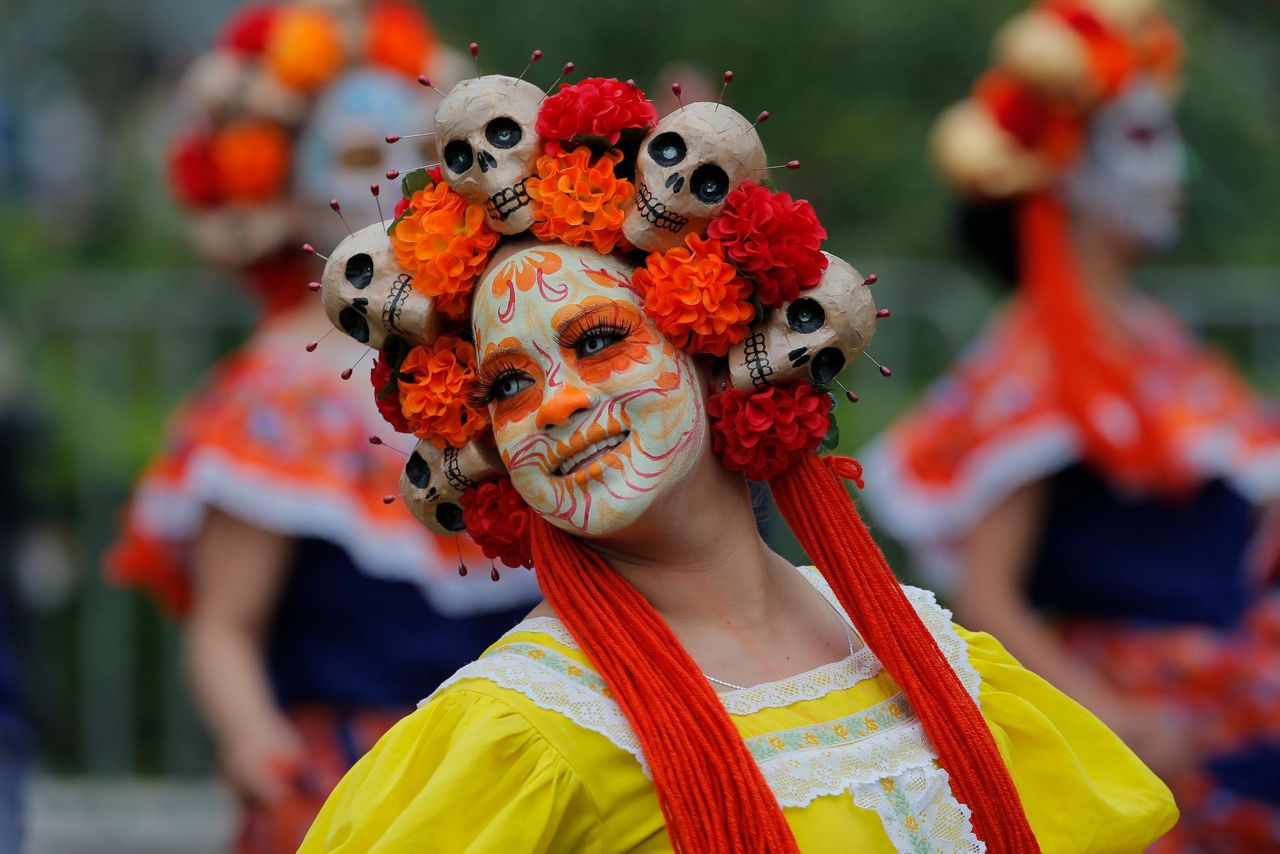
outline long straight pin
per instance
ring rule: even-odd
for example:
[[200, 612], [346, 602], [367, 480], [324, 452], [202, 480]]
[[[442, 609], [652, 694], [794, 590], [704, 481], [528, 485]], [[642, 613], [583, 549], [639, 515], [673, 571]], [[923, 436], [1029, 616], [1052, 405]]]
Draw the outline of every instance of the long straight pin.
[[480, 51], [479, 46], [477, 42], [472, 42], [469, 46], [470, 53], [473, 58], [473, 61], [477, 78], [481, 77], [478, 64], [478, 58]]
[[425, 75], [421, 75], [417, 78], [417, 82], [422, 86], [426, 88], [430, 88], [442, 97], [446, 96], [443, 92], [433, 85], [431, 79]]
[[455, 544], [458, 556], [458, 565], [457, 569], [460, 576], [465, 577], [468, 573], [468, 569], [463, 560], [459, 540], [455, 539]]
[[345, 217], [342, 212], [341, 206], [338, 200], [335, 198], [329, 201], [330, 208], [336, 213], [348, 232], [349, 236], [354, 236], [354, 233], [345, 219]]
[[859, 402], [859, 396], [854, 392], [850, 390], [837, 378], [833, 381], [845, 392], [845, 396], [851, 404]]
[[763, 110], [758, 115], [756, 121], [752, 123], [752, 127], [755, 128], [769, 120], [770, 114], [768, 110]]
[[887, 378], [891, 376], [892, 372], [890, 368], [880, 363], [868, 352], [864, 351], [863, 355], [870, 359], [873, 363], [877, 365], [882, 376]]
[[673, 94], [677, 99], [679, 105], [678, 109], [682, 110], [684, 105], [682, 99], [682, 88], [679, 82], [671, 83], [671, 90]]
[[341, 379], [345, 380], [349, 380], [353, 374], [354, 368], [358, 366], [361, 361], [363, 361], [374, 348], [368, 346], [365, 350], [352, 366], [344, 370], [341, 374]]
[[385, 176], [388, 180], [394, 180], [398, 178], [406, 172], [411, 172], [426, 169], [428, 170], [440, 165], [438, 161], [437, 163], [424, 164], [404, 170], [390, 169], [386, 171]]
[[724, 97], [728, 85], [733, 81], [734, 73], [732, 70], [726, 70], [723, 75], [723, 81], [722, 88], [713, 111], [717, 111]]
[[369, 445], [382, 446], [405, 457], [409, 457], [410, 453], [404, 451], [386, 444], [380, 437], [375, 434], [371, 434], [368, 438]]
[[329, 261], [328, 256], [319, 253], [311, 243], [305, 243], [301, 245], [302, 252], [318, 257], [327, 262]]
[[380, 185], [376, 182], [370, 184], [370, 191], [375, 201], [379, 215], [381, 225], [385, 230], [385, 219], [380, 201]]
[[523, 80], [524, 76], [528, 73], [532, 66], [542, 59], [543, 53], [540, 49], [535, 49], [531, 54], [530, 58], [526, 66], [517, 79]]
[[576, 67], [574, 62], [570, 61], [565, 63], [560, 74], [550, 85], [544, 92], [543, 98], [540, 101], [545, 99], [550, 94], [552, 89], [566, 77], [574, 71]]
[[436, 131], [428, 132], [406, 134], [389, 134], [384, 137], [385, 144], [394, 144], [404, 139], [409, 139], [436, 136]]
[[336, 327], [330, 329], [323, 334], [319, 338], [308, 343], [305, 348], [307, 353], [314, 352], [322, 341], [330, 334], [336, 330]]
[[777, 169], [797, 170], [801, 164], [799, 160], [791, 160], [784, 164], [773, 165], [764, 167], [763, 171], [767, 171]]
[[872, 272], [871, 274], [867, 274], [864, 278], [863, 285], [868, 286], [874, 285], [878, 280], [878, 276]]

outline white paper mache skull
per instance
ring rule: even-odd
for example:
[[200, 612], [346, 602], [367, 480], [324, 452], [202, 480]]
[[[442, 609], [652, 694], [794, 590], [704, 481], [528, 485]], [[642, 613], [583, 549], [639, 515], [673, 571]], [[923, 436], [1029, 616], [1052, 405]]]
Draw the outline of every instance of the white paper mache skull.
[[746, 339], [733, 347], [728, 354], [731, 383], [735, 388], [748, 392], [758, 391], [773, 383], [803, 378], [818, 386], [825, 386], [834, 380], [848, 363], [865, 351], [873, 338], [877, 323], [876, 310], [870, 288], [857, 270], [838, 257], [826, 253], [829, 264], [817, 287], [802, 291], [800, 296], [771, 312], [767, 319], [754, 327]]
[[381, 350], [390, 336], [395, 335], [414, 346], [427, 343], [435, 337], [441, 319], [433, 307], [433, 300], [413, 289], [413, 277], [398, 264], [383, 225], [376, 223], [357, 231], [343, 240], [329, 256], [322, 278], [322, 302], [330, 322], [355, 340]]
[[441, 152], [443, 173], [452, 188], [469, 201], [483, 206], [488, 225], [499, 233], [511, 235], [523, 232], [532, 224], [533, 213], [525, 182], [532, 175], [542, 146], [535, 130], [539, 104], [544, 96], [544, 92], [532, 83], [502, 75], [488, 75], [462, 81], [441, 100], [436, 109], [436, 139]]
[[708, 222], [722, 211], [727, 195], [745, 180], [760, 180], [766, 166], [766, 154], [756, 130], [745, 117], [725, 105], [708, 102], [686, 104], [661, 119], [642, 143], [637, 159], [635, 205], [626, 212], [623, 228], [627, 240], [644, 251], [664, 251], [682, 245], [687, 234], [702, 234]]
[[260, 65], [228, 50], [215, 50], [204, 55], [195, 62], [184, 80], [184, 88], [202, 109], [214, 116], [247, 114], [289, 125], [300, 123], [309, 108], [309, 101], [306, 96], [286, 86], [270, 74], [263, 73]]
[[438, 535], [452, 535], [465, 530], [459, 500], [463, 492], [486, 479], [500, 475], [505, 471], [497, 450], [485, 441], [473, 440], [461, 449], [450, 447], [440, 449], [424, 438], [410, 455], [401, 476], [400, 487], [402, 497], [417, 519]]

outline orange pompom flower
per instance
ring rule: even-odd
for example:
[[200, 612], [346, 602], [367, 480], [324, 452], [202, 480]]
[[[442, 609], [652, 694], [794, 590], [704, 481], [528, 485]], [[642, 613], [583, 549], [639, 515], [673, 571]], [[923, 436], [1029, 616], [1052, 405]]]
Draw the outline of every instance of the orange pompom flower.
[[442, 448], [449, 445], [459, 449], [489, 426], [486, 410], [473, 408], [468, 402], [468, 391], [475, 377], [475, 351], [470, 343], [450, 335], [440, 335], [433, 344], [415, 347], [407, 353], [399, 369], [399, 399], [402, 413], [414, 434]]
[[468, 202], [445, 183], [437, 183], [415, 192], [410, 198], [408, 209], [392, 230], [390, 238], [398, 263], [406, 269], [414, 272], [414, 288], [436, 300], [436, 308], [448, 317], [461, 320], [467, 316], [471, 289], [487, 263], [490, 254], [499, 241], [499, 235], [487, 226], [482, 207]]
[[689, 235], [686, 239], [686, 246], [648, 255], [645, 267], [635, 270], [633, 283], [644, 296], [644, 309], [660, 331], [678, 347], [692, 354], [725, 355], [732, 345], [744, 339], [756, 312], [750, 300], [752, 286], [725, 257], [720, 242]]
[[366, 53], [370, 64], [413, 77], [425, 72], [436, 47], [436, 39], [425, 18], [416, 8], [399, 0], [383, 0], [373, 6], [366, 18], [367, 40]]
[[566, 152], [539, 157], [536, 163], [536, 174], [528, 179], [526, 188], [534, 203], [533, 233], [542, 240], [589, 246], [602, 253], [612, 252], [616, 248], [629, 248], [621, 232], [626, 205], [635, 191], [632, 182], [615, 176], [614, 168], [623, 158], [622, 152], [606, 152], [591, 163], [592, 152], [586, 147], [578, 147]]
[[209, 156], [217, 174], [222, 197], [229, 200], [249, 202], [259, 202], [272, 198], [282, 190], [289, 174], [291, 155], [291, 144], [287, 134], [279, 125], [263, 122], [243, 122], [230, 125], [215, 133], [209, 143]]
[[298, 6], [281, 12], [271, 28], [266, 47], [265, 61], [275, 76], [287, 86], [308, 93], [316, 91], [338, 74], [344, 64], [344, 52], [341, 29], [332, 15], [318, 8]]

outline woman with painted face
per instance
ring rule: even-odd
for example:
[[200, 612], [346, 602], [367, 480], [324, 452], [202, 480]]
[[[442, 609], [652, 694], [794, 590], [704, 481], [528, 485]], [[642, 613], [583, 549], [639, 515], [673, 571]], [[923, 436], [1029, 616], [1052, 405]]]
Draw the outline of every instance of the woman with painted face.
[[1173, 113], [1179, 46], [1175, 32], [1144, 3], [1044, 3], [1009, 22], [997, 39], [996, 66], [937, 124], [934, 150], [942, 172], [964, 196], [961, 230], [973, 248], [1018, 285], [1015, 295], [959, 364], [937, 383], [919, 408], [892, 426], [867, 455], [870, 508], [887, 531], [905, 541], [936, 583], [951, 586], [961, 618], [998, 634], [1019, 658], [1092, 709], [1174, 786], [1185, 819], [1163, 845], [1170, 850], [1261, 851], [1280, 847], [1279, 733], [1280, 606], [1275, 516], [1267, 512], [1280, 494], [1280, 421], [1263, 407], [1224, 361], [1200, 347], [1159, 304], [1131, 289], [1131, 267], [1178, 236], [1186, 154]]
[[[383, 503], [397, 481], [404, 455], [368, 444], [370, 433], [389, 434], [364, 373], [352, 379], [368, 348], [338, 336], [313, 345], [329, 328], [320, 300], [306, 285], [319, 274], [318, 262], [297, 250], [303, 239], [321, 241], [346, 234], [327, 202], [336, 195], [349, 221], [377, 219], [369, 172], [418, 165], [425, 156], [412, 139], [392, 148], [382, 139], [389, 131], [421, 128], [432, 120], [432, 97], [414, 78], [447, 73], [448, 58], [415, 8], [396, 2], [311, 4], [301, 2], [250, 6], [231, 19], [214, 48], [197, 60], [187, 84], [196, 109], [172, 150], [169, 177], [192, 219], [198, 250], [249, 281], [264, 308], [250, 339], [220, 363], [178, 414], [167, 446], [142, 477], [126, 515], [126, 529], [108, 561], [114, 580], [145, 587], [185, 622], [188, 670], [198, 706], [211, 729], [225, 778], [245, 806], [236, 848], [242, 851], [294, 851], [330, 789], [363, 752], [427, 690], [479, 653], [535, 601], [533, 580], [514, 573], [499, 586], [489, 582], [490, 563], [470, 541], [448, 542], [425, 531], [401, 503]], [[460, 578], [459, 561], [484, 570]]]
[[[1173, 825], [1177, 814], [1168, 791], [1104, 724], [1010, 657], [992, 637], [957, 628], [929, 592], [898, 584], [853, 507], [844, 481], [861, 482], [857, 462], [817, 452], [831, 432], [829, 382], [867, 347], [878, 320], [868, 277], [820, 248], [826, 235], [810, 205], [761, 184], [766, 159], [754, 126], [726, 104], [687, 103], [661, 119], [633, 82], [590, 77], [528, 104], [516, 80], [492, 74], [464, 82], [443, 98], [436, 116], [441, 169], [412, 175], [389, 236], [375, 246], [361, 230], [332, 250], [322, 282], [332, 321], [359, 336], [368, 333], [350, 280], [410, 281], [431, 309], [400, 328], [407, 346], [382, 348], [386, 397], [395, 400], [421, 444], [406, 466], [403, 493], [423, 521], [438, 530], [466, 530], [490, 556], [534, 568], [546, 601], [391, 730], [337, 787], [302, 845], [305, 852], [444, 851], [640, 852], [1139, 851]], [[756, 530], [747, 480], [767, 480], [782, 514], [816, 566], [797, 569], [767, 547]]]

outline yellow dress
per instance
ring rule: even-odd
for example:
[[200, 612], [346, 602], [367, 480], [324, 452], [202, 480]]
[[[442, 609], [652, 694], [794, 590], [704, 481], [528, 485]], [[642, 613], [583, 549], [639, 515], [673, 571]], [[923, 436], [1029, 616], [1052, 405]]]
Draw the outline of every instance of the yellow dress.
[[[458, 673], [396, 726], [351, 770], [326, 803], [302, 846], [301, 852], [494, 852], [498, 854], [533, 852], [670, 852], [671, 845], [639, 745], [603, 681], [557, 619], [527, 619]], [[774, 791], [803, 852], [980, 852], [985, 849], [972, 833], [967, 808], [957, 802], [917, 718], [890, 677], [864, 646], [851, 657], [784, 680], [720, 695]], [[1043, 852], [1139, 852], [1175, 824], [1177, 811], [1168, 789], [1094, 716], [1018, 663], [991, 636], [955, 627], [929, 591], [905, 587], [909, 598], [983, 712], [1010, 769]], [[835, 599], [816, 571], [802, 571], [833, 605]]]

